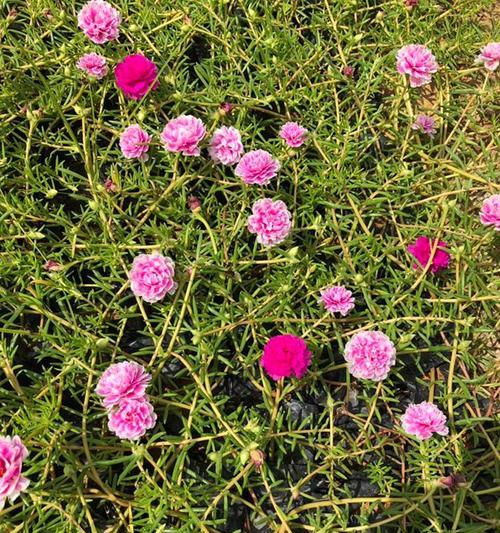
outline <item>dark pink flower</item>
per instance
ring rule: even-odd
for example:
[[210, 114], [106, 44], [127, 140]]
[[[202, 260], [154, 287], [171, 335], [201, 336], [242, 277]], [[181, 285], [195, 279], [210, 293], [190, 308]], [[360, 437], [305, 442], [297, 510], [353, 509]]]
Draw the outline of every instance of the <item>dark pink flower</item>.
[[343, 75], [348, 78], [351, 78], [354, 74], [354, 68], [351, 66], [345, 66], [342, 70]]
[[235, 174], [243, 180], [247, 184], [267, 185], [276, 175], [280, 168], [280, 164], [278, 160], [273, 159], [270, 153], [264, 150], [258, 149], [247, 153], [242, 157], [235, 170]]
[[482, 206], [480, 214], [480, 220], [483, 225], [489, 225], [493, 226], [496, 231], [500, 231], [500, 194], [496, 194], [489, 197], [484, 200]]
[[260, 361], [261, 365], [270, 377], [276, 381], [283, 377], [293, 377], [302, 378], [306, 373], [311, 360], [311, 354], [304, 340], [291, 334], [273, 336], [267, 343], [264, 348], [263, 355]]
[[495, 71], [500, 63], [500, 42], [492, 42], [483, 47], [478, 57], [476, 58], [475, 63], [483, 63], [485, 68], [491, 71]]
[[143, 98], [148, 92], [156, 89], [159, 85], [157, 78], [158, 69], [153, 62], [141, 54], [133, 54], [126, 57], [115, 67], [115, 80], [118, 87], [126, 97], [136, 100]]
[[248, 219], [248, 228], [251, 233], [257, 234], [257, 241], [265, 246], [272, 246], [281, 242], [287, 237], [290, 232], [292, 226], [291, 219], [291, 215], [284, 202], [280, 200], [274, 201], [268, 198], [256, 201], [252, 208], [252, 214]]
[[234, 109], [234, 105], [228, 102], [226, 102], [222, 104], [221, 103], [220, 110], [223, 113], [221, 114], [227, 115], [231, 114], [232, 110]]
[[147, 429], [151, 429], [155, 426], [157, 418], [153, 407], [148, 400], [146, 396], [139, 399], [124, 399], [119, 404], [108, 411], [108, 429], [122, 439], [137, 440], [145, 434]]
[[240, 160], [244, 150], [241, 140], [240, 132], [235, 127], [229, 127], [223, 126], [215, 131], [209, 143], [209, 153], [212, 159], [216, 163], [220, 163], [226, 165], [231, 165], [235, 164]]
[[419, 1], [420, 0], [405, 0], [405, 5], [408, 7], [414, 7], [418, 5]]
[[120, 13], [107, 2], [103, 0], [91, 0], [83, 6], [78, 15], [78, 26], [93, 43], [100, 44], [117, 39], [119, 35], [119, 27], [121, 20]]
[[354, 309], [354, 299], [352, 296], [352, 292], [348, 290], [343, 286], [331, 286], [320, 291], [321, 296], [320, 300], [328, 311], [332, 313], [339, 312], [342, 316], [346, 316], [353, 307]]
[[173, 260], [158, 253], [149, 254], [141, 254], [134, 259], [132, 267], [129, 273], [129, 277], [131, 284], [131, 289], [136, 296], [141, 297], [146, 301], [150, 303], [158, 302], [164, 298], [167, 293], [171, 294], [175, 292], [177, 284], [174, 280], [175, 268], [175, 264]]
[[416, 131], [421, 131], [426, 134], [430, 137], [433, 138], [437, 131], [435, 126], [436, 126], [435, 120], [431, 116], [423, 115], [425, 114], [420, 114], [412, 125], [411, 128]]
[[438, 71], [438, 65], [433, 55], [429, 49], [423, 45], [411, 44], [400, 49], [397, 54], [397, 71], [403, 75], [408, 74], [410, 78], [410, 87], [418, 87], [430, 83], [432, 74]]
[[118, 404], [125, 399], [141, 399], [145, 394], [146, 389], [152, 377], [145, 371], [144, 367], [134, 362], [121, 362], [109, 366], [100, 378], [95, 391], [98, 395], [103, 397], [103, 404], [107, 409]]
[[117, 190], [117, 187], [115, 183], [114, 183], [112, 179], [109, 178], [105, 180], [104, 186], [105, 190], [109, 193], [118, 191]]
[[435, 405], [429, 402], [424, 401], [419, 404], [410, 404], [401, 418], [401, 423], [404, 431], [409, 434], [416, 436], [420, 440], [426, 440], [432, 437], [432, 433], [436, 433], [445, 437], [450, 432], [446, 425], [447, 419], [441, 410]]
[[108, 72], [108, 68], [106, 58], [96, 53], [88, 53], [90, 54], [85, 54], [79, 59], [77, 63], [77, 67], [81, 70], [85, 71], [88, 75], [93, 77], [97, 79], [102, 79]]
[[3, 508], [7, 498], [12, 502], [18, 497], [21, 492], [25, 491], [31, 481], [21, 475], [23, 460], [28, 456], [28, 451], [18, 436], [8, 437], [0, 437], [0, 512]]
[[280, 130], [279, 135], [290, 147], [296, 148], [301, 146], [306, 141], [308, 130], [297, 123], [293, 122], [286, 122]]
[[[422, 236], [417, 238], [416, 242], [408, 246], [407, 249], [410, 254], [417, 259], [418, 263], [424, 268], [425, 268], [430, 259], [433, 242], [429, 238]], [[436, 273], [440, 270], [448, 267], [450, 259], [450, 255], [445, 249], [448, 245], [444, 242], [439, 240], [438, 247], [434, 255], [430, 269], [431, 273]], [[417, 264], [413, 264], [413, 268], [417, 269], [419, 265]]]
[[187, 156], [200, 156], [200, 150], [199, 144], [206, 133], [206, 127], [200, 119], [190, 115], [182, 115], [169, 121], [166, 125], [161, 134], [161, 139], [167, 151], [181, 153]]

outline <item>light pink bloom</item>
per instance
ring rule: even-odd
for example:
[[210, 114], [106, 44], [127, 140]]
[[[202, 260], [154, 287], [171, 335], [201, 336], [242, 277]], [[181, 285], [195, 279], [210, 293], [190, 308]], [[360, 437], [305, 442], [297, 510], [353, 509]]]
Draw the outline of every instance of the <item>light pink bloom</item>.
[[150, 303], [158, 302], [164, 298], [167, 293], [171, 294], [175, 292], [178, 284], [174, 281], [175, 267], [175, 263], [171, 258], [165, 257], [158, 253], [149, 254], [141, 254], [134, 259], [132, 267], [129, 273], [129, 278], [131, 282], [131, 289], [136, 296], [141, 297], [146, 301]]
[[416, 436], [420, 440], [425, 440], [431, 438], [434, 432], [445, 437], [450, 432], [446, 425], [447, 419], [441, 410], [436, 405], [425, 401], [418, 404], [410, 404], [401, 418], [401, 423], [404, 431], [409, 434]]
[[0, 510], [2, 510], [5, 504], [7, 498], [12, 502], [18, 497], [21, 492], [25, 491], [31, 481], [21, 475], [23, 460], [28, 456], [28, 451], [18, 436], [8, 437], [0, 437]]
[[239, 132], [236, 128], [223, 126], [215, 131], [210, 141], [209, 154], [215, 163], [221, 163], [225, 165], [232, 165], [236, 163], [240, 160], [244, 150], [241, 140], [241, 136]]
[[290, 147], [296, 148], [301, 146], [305, 141], [307, 137], [308, 130], [297, 123], [293, 122], [287, 122], [282, 126], [280, 130], [279, 135]]
[[[425, 268], [430, 259], [432, 246], [434, 244], [428, 237], [422, 236], [417, 238], [416, 242], [408, 246], [407, 249], [410, 254], [417, 259], [418, 263], [424, 268]], [[445, 249], [448, 245], [444, 242], [439, 240], [438, 247], [434, 255], [430, 269], [429, 269], [432, 273], [436, 273], [440, 270], [448, 267], [450, 259], [450, 255]], [[415, 270], [420, 266], [416, 263], [412, 265]]]
[[475, 63], [483, 63], [485, 68], [491, 71], [495, 71], [500, 63], [500, 42], [492, 42], [483, 47], [478, 57], [476, 58]]
[[78, 15], [78, 27], [83, 30], [86, 36], [93, 42], [97, 44], [102, 44], [117, 39], [119, 35], [119, 27], [121, 20], [121, 14], [107, 2], [103, 0], [91, 0], [83, 6]]
[[257, 234], [257, 241], [265, 246], [272, 246], [281, 242], [287, 237], [290, 232], [292, 224], [291, 221], [291, 215], [284, 202], [280, 200], [274, 201], [268, 198], [256, 201], [252, 208], [252, 214], [248, 219], [248, 228], [251, 233]]
[[145, 394], [146, 389], [151, 379], [151, 377], [140, 364], [133, 362], [122, 362], [113, 364], [106, 369], [99, 380], [95, 391], [99, 396], [103, 397], [103, 405], [107, 408], [117, 405], [124, 399], [141, 399]]
[[155, 64], [150, 60], [141, 54], [133, 54], [125, 57], [115, 68], [115, 81], [117, 86], [123, 93], [127, 97], [134, 100], [139, 100], [151, 91], [155, 90], [159, 86], [159, 82], [157, 78], [158, 70]]
[[437, 131], [435, 125], [435, 121], [432, 117], [422, 114], [420, 114], [410, 128], [417, 131], [421, 131], [426, 134], [431, 138], [435, 135]]
[[482, 205], [480, 216], [480, 220], [483, 225], [492, 225], [496, 231], [500, 231], [500, 194], [496, 194], [489, 197], [485, 199]]
[[354, 302], [355, 300], [352, 296], [352, 292], [348, 290], [343, 286], [331, 286], [320, 291], [321, 297], [319, 301], [323, 303], [325, 307], [329, 312], [334, 313], [339, 312], [342, 316], [346, 316], [350, 310], [354, 308]]
[[397, 69], [400, 74], [408, 74], [410, 77], [410, 87], [418, 87], [430, 83], [432, 74], [438, 71], [438, 65], [433, 55], [429, 49], [422, 45], [411, 44], [400, 49], [397, 55]]
[[206, 134], [206, 130], [205, 126], [201, 120], [191, 115], [182, 115], [169, 121], [166, 125], [161, 134], [161, 139], [164, 144], [167, 151], [174, 152], [179, 152], [187, 156], [199, 156], [200, 152], [199, 143]]
[[260, 363], [269, 376], [274, 380], [278, 380], [283, 377], [290, 377], [294, 376], [300, 379], [305, 375], [311, 360], [311, 354], [304, 340], [291, 334], [273, 336], [265, 345]]
[[134, 124], [127, 127], [122, 133], [120, 137], [120, 148], [125, 158], [130, 159], [136, 158], [145, 161], [149, 158], [147, 154], [152, 137], [148, 134], [136, 124]]
[[77, 61], [77, 66], [80, 70], [85, 71], [88, 75], [93, 77], [97, 79], [102, 79], [108, 72], [108, 68], [106, 58], [96, 53], [91, 53], [85, 54]]
[[344, 357], [347, 362], [349, 372], [356, 378], [380, 381], [386, 378], [391, 368], [395, 364], [396, 358], [396, 350], [393, 343], [384, 333], [377, 331], [363, 331], [354, 335], [345, 346]]
[[157, 418], [153, 407], [148, 400], [146, 396], [139, 399], [124, 399], [115, 407], [108, 411], [108, 428], [120, 438], [123, 439], [137, 440], [145, 434], [147, 429], [151, 429], [155, 426]]
[[280, 164], [277, 160], [273, 159], [270, 153], [264, 150], [258, 149], [247, 153], [242, 157], [235, 170], [235, 174], [243, 180], [247, 184], [252, 184], [265, 185], [269, 183], [271, 179], [275, 177], [280, 168]]

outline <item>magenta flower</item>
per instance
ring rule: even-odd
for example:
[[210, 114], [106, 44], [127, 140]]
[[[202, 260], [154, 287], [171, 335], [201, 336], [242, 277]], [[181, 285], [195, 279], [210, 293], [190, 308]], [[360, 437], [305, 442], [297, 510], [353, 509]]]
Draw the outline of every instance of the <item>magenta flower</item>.
[[200, 152], [199, 143], [206, 134], [206, 130], [205, 126], [201, 120], [190, 115], [182, 115], [169, 121], [166, 125], [161, 134], [161, 139], [164, 144], [166, 150], [172, 152], [178, 152], [188, 156], [199, 156]]
[[396, 350], [393, 343], [384, 333], [377, 331], [363, 331], [354, 335], [345, 346], [344, 355], [350, 373], [357, 378], [375, 381], [380, 381], [386, 378], [391, 368], [395, 364], [396, 358]]
[[343, 286], [331, 286], [320, 291], [321, 296], [320, 301], [330, 313], [340, 313], [342, 316], [346, 316], [353, 307], [354, 309], [354, 302], [355, 300], [352, 296], [352, 292], [348, 290]]
[[145, 434], [147, 429], [151, 429], [155, 426], [157, 418], [153, 407], [148, 400], [146, 395], [139, 399], [124, 399], [115, 407], [108, 411], [108, 429], [122, 439], [137, 440]]
[[145, 96], [148, 92], [156, 89], [159, 85], [157, 77], [158, 70], [155, 64], [150, 60], [141, 54], [133, 54], [125, 57], [115, 68], [115, 81], [117, 86], [127, 98], [139, 100]]
[[438, 65], [433, 55], [429, 49], [422, 45], [411, 44], [400, 49], [397, 54], [397, 69], [400, 74], [408, 74], [410, 77], [410, 87], [418, 87], [430, 83], [432, 74], [438, 71]]
[[431, 116], [423, 115], [425, 114], [420, 114], [412, 125], [411, 128], [416, 131], [421, 131], [426, 134], [431, 138], [435, 135], [437, 131], [435, 125], [435, 120]]
[[235, 170], [235, 174], [242, 179], [245, 184], [252, 184], [265, 185], [269, 183], [271, 179], [275, 177], [280, 168], [280, 164], [277, 160], [273, 159], [270, 153], [264, 150], [258, 149], [247, 153], [242, 157]]
[[177, 284], [174, 280], [175, 268], [175, 264], [173, 260], [158, 253], [149, 254], [141, 254], [134, 259], [132, 267], [129, 273], [129, 277], [131, 284], [131, 289], [136, 296], [141, 297], [146, 301], [150, 303], [154, 303], [163, 299], [167, 293], [171, 294], [175, 292]]
[[294, 376], [299, 379], [304, 376], [311, 361], [311, 354], [304, 340], [291, 334], [273, 336], [267, 343], [264, 348], [260, 363], [268, 375], [274, 380], [278, 380], [283, 377], [290, 377]]
[[241, 140], [241, 136], [239, 132], [236, 128], [223, 126], [215, 131], [210, 141], [209, 153], [214, 162], [226, 165], [232, 165], [236, 163], [240, 160], [244, 150]]
[[429, 402], [422, 402], [418, 404], [410, 404], [401, 418], [401, 423], [404, 431], [409, 434], [416, 436], [420, 440], [425, 440], [431, 438], [434, 432], [445, 437], [450, 432], [446, 425], [447, 419], [441, 410], [435, 405]]
[[119, 140], [121, 151], [125, 158], [130, 159], [136, 158], [145, 161], [149, 158], [147, 154], [152, 137], [148, 134], [136, 124], [134, 124], [127, 127], [122, 133]]
[[[414, 257], [423, 268], [425, 268], [430, 259], [433, 243], [429, 238], [422, 236], [417, 238], [414, 244], [409, 245], [407, 248], [408, 252]], [[448, 245], [444, 242], [439, 240], [438, 247], [434, 255], [430, 269], [431, 273], [436, 273], [440, 270], [448, 267], [450, 259], [450, 255], [445, 249]], [[420, 266], [416, 263], [412, 265], [415, 270]]]
[[103, 397], [103, 405], [107, 408], [113, 407], [126, 399], [132, 399], [137, 400], [142, 398], [152, 377], [145, 371], [144, 367], [134, 362], [121, 362], [112, 365], [107, 368], [100, 378], [95, 391], [99, 396]]
[[102, 44], [117, 39], [119, 35], [119, 27], [121, 20], [121, 14], [107, 2], [103, 0], [91, 0], [83, 6], [78, 15], [78, 27], [83, 30], [86, 36], [93, 42], [97, 44]]
[[492, 225], [496, 231], [500, 231], [500, 194], [497, 194], [485, 199], [482, 205], [480, 216], [480, 220], [483, 225]]
[[483, 63], [485, 68], [491, 71], [495, 71], [500, 63], [500, 42], [493, 42], [488, 44], [482, 48], [480, 53], [476, 59], [474, 63]]
[[287, 122], [282, 126], [280, 130], [279, 135], [290, 147], [296, 148], [301, 146], [306, 141], [308, 130], [297, 123], [293, 122]]
[[268, 198], [256, 201], [252, 208], [252, 214], [248, 219], [247, 225], [250, 232], [257, 234], [257, 241], [264, 246], [272, 246], [281, 242], [287, 237], [290, 232], [292, 224], [291, 221], [291, 215], [284, 202], [280, 200], [274, 201]]
[[108, 72], [108, 68], [106, 58], [96, 53], [89, 53], [84, 55], [77, 61], [77, 67], [88, 75], [97, 79], [102, 79]]
[[4, 437], [0, 436], [0, 512], [3, 508], [7, 498], [12, 502], [18, 497], [21, 492], [25, 491], [31, 481], [21, 475], [23, 460], [28, 456], [28, 451], [18, 436], [10, 437]]

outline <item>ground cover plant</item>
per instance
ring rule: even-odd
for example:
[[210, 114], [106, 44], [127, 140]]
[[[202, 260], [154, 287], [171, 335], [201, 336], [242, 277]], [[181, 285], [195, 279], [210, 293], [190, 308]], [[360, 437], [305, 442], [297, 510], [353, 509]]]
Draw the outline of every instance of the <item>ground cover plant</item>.
[[260, 0], [117, 1], [112, 4], [38, 0], [1, 3], [0, 174], [0, 532], [247, 531], [494, 531], [498, 526], [498, 361], [498, 269], [500, 224], [496, 148], [498, 85], [498, 9], [493, 1]]

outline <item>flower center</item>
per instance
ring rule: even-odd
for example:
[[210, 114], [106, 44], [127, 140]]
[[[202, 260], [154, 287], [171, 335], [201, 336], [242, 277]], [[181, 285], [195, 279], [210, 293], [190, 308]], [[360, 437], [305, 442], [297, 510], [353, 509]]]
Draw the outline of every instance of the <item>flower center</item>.
[[0, 461], [0, 479], [4, 475], [7, 469], [6, 468], [4, 461], [1, 458]]

